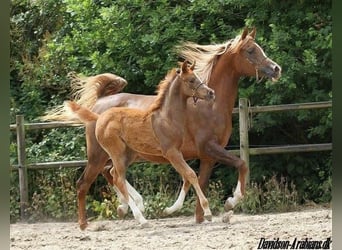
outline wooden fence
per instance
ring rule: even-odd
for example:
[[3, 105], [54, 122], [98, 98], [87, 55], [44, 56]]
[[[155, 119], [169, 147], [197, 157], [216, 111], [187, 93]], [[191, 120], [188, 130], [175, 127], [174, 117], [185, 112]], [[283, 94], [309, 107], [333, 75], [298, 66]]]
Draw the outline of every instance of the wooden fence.
[[[249, 155], [273, 154], [284, 153], [323, 151], [332, 150], [332, 143], [294, 145], [290, 145], [266, 147], [250, 148], [249, 145], [248, 133], [249, 127], [249, 115], [254, 113], [288, 111], [310, 109], [332, 108], [332, 101], [309, 103], [291, 104], [268, 106], [258, 106], [250, 107], [248, 99], [242, 98], [239, 100], [239, 104], [238, 108], [234, 108], [233, 113], [239, 113], [240, 150], [232, 150], [229, 151], [240, 156], [247, 164], [249, 166]], [[20, 200], [21, 219], [26, 219], [26, 213], [25, 211], [28, 204], [28, 190], [27, 169], [42, 169], [68, 167], [75, 167], [86, 166], [87, 160], [71, 161], [50, 162], [26, 164], [25, 131], [26, 130], [43, 129], [63, 127], [78, 127], [83, 126], [83, 124], [67, 122], [58, 122], [38, 123], [24, 124], [24, 115], [16, 115], [16, 124], [10, 125], [10, 130], [15, 131], [17, 135], [17, 150], [18, 164], [10, 166], [11, 170], [18, 170], [19, 174]]]

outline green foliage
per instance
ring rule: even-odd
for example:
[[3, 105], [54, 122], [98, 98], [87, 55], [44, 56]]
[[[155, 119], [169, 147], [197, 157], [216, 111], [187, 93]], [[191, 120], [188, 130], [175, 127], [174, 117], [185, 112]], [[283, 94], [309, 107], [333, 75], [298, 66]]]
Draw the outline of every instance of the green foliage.
[[[29, 217], [29, 221], [45, 221], [50, 219], [65, 220], [75, 219], [77, 214], [76, 211], [76, 195], [75, 182], [78, 176], [76, 169], [64, 169], [62, 170], [35, 170], [34, 172], [28, 171], [28, 175], [30, 191], [29, 190], [30, 203], [26, 211]], [[10, 218], [12, 222], [16, 221], [20, 218], [19, 203], [19, 199], [18, 176], [17, 172], [11, 172], [10, 204], [11, 208]]]
[[246, 191], [246, 193], [243, 199], [237, 206], [236, 210], [241, 212], [254, 214], [264, 212], [285, 212], [293, 210], [298, 207], [298, 194], [295, 186], [293, 182], [289, 183], [285, 178], [281, 177], [279, 181], [276, 177], [277, 176], [273, 176], [269, 179], [265, 180], [261, 183], [252, 182]]
[[[268, 80], [256, 85], [254, 79], [242, 79], [239, 84], [239, 97], [248, 97], [252, 105], [270, 105], [332, 100], [332, 26], [331, 1], [314, 0], [293, 2], [269, 0], [265, 1], [239, 0], [205, 1], [164, 1], [120, 0], [116, 1], [102, 0], [69, 0], [57, 1], [51, 0], [23, 1], [13, 0], [11, 4], [10, 34], [11, 38], [11, 80], [10, 84], [11, 122], [15, 123], [15, 114], [24, 114], [27, 122], [35, 121], [46, 110], [69, 98], [70, 88], [66, 73], [74, 71], [87, 76], [110, 71], [123, 77], [129, 82], [125, 92], [152, 94], [155, 86], [178, 60], [173, 47], [183, 41], [191, 41], [203, 44], [221, 43], [236, 36], [244, 26], [254, 26], [258, 29], [256, 39], [268, 56], [282, 66], [282, 76], [277, 84], [271, 84]], [[260, 195], [264, 192], [270, 193], [263, 178], [270, 179], [276, 172], [278, 179], [282, 176], [295, 185], [299, 203], [311, 200], [318, 202], [329, 202], [331, 198], [331, 179], [332, 165], [330, 152], [278, 155], [252, 156], [250, 161], [251, 181], [258, 184], [248, 191]], [[249, 133], [251, 146], [332, 142], [332, 109], [272, 113], [260, 113], [252, 115], [252, 127]], [[56, 218], [71, 218], [75, 210], [75, 182], [82, 171], [62, 170], [54, 171], [29, 171], [31, 212], [34, 218], [49, 216]], [[181, 184], [181, 180], [173, 169], [166, 165], [144, 164], [139, 163], [129, 168], [128, 179], [142, 194], [147, 204], [148, 217], [159, 216], [164, 207], [169, 206]], [[84, 129], [59, 129], [27, 132], [27, 162], [85, 159]], [[223, 193], [227, 197], [236, 184], [237, 171], [218, 164], [213, 172], [212, 185], [219, 185], [210, 192], [214, 197], [210, 201], [213, 208], [222, 209]], [[89, 192], [89, 211], [95, 216], [115, 218], [116, 195], [104, 196], [97, 191], [107, 185], [103, 179], [98, 179]], [[17, 173], [11, 173], [11, 220], [17, 220], [19, 212], [18, 201], [19, 197]], [[234, 129], [228, 146], [239, 145], [238, 120], [235, 116], [233, 122]], [[181, 213], [193, 213], [195, 198], [191, 191]], [[269, 209], [250, 197], [247, 207], [256, 212]], [[11, 134], [10, 157], [11, 164], [16, 164], [15, 136]], [[64, 187], [62, 181], [64, 173], [72, 186]], [[276, 199], [270, 199], [267, 204], [276, 203]], [[192, 167], [198, 168], [197, 163], [191, 162]]]

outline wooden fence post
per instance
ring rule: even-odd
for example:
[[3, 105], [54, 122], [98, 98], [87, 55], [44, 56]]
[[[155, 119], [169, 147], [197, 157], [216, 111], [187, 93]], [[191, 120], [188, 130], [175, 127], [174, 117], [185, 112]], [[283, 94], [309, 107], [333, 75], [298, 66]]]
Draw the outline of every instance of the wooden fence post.
[[[249, 144], [248, 133], [249, 125], [248, 127], [249, 122], [248, 99], [244, 98], [240, 98], [239, 101], [239, 124], [240, 144], [240, 158], [245, 161], [248, 168], [249, 168]], [[248, 185], [249, 181], [249, 172], [246, 177], [246, 182]]]
[[21, 219], [26, 221], [27, 217], [26, 209], [28, 205], [28, 185], [27, 174], [26, 159], [25, 138], [24, 116], [22, 115], [17, 115], [16, 117], [17, 133], [17, 142], [18, 164], [19, 181], [20, 197], [20, 209]]

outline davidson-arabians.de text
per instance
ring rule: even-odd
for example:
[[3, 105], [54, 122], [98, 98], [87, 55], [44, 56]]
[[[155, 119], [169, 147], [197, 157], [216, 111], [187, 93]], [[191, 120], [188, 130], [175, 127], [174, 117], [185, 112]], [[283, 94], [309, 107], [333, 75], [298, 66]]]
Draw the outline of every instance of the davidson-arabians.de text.
[[324, 240], [314, 240], [310, 238], [307, 238], [299, 240], [296, 237], [293, 241], [287, 240], [280, 240], [279, 238], [275, 238], [272, 240], [268, 240], [264, 238], [261, 238], [259, 242], [257, 250], [258, 249], [330, 249], [332, 241], [330, 237]]

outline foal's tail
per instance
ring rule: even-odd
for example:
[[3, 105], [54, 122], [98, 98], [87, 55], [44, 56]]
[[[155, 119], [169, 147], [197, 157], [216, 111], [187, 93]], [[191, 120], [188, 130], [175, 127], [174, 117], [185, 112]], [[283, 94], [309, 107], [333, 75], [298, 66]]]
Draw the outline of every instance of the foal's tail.
[[66, 101], [64, 104], [66, 107], [68, 109], [77, 116], [77, 117], [82, 123], [86, 123], [90, 122], [95, 121], [97, 120], [99, 115], [93, 112], [89, 109], [80, 105], [73, 101]]
[[[113, 74], [109, 73], [99, 74], [94, 76], [88, 77], [81, 77], [74, 73], [69, 73], [68, 76], [71, 80], [71, 98], [78, 104], [89, 109], [92, 109], [99, 98], [115, 94], [121, 91], [127, 85], [127, 81], [123, 78]], [[41, 120], [48, 121], [77, 121], [79, 120], [72, 115], [71, 116], [64, 104], [57, 106], [46, 112], [44, 116], [40, 117]]]

